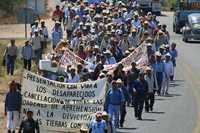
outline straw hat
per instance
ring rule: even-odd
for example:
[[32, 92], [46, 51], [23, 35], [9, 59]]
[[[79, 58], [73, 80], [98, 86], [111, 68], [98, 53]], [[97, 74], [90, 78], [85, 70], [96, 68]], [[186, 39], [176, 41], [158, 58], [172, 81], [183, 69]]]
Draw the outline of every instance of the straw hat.
[[131, 31], [132, 32], [134, 33], [138, 31], [134, 28], [132, 28]]
[[149, 67], [145, 67], [147, 68], [144, 70], [148, 71], [152, 71], [153, 70]]
[[162, 56], [160, 52], [157, 51], [155, 54], [157, 57], [161, 57]]
[[121, 84], [123, 83], [121, 79], [117, 79], [116, 83]]

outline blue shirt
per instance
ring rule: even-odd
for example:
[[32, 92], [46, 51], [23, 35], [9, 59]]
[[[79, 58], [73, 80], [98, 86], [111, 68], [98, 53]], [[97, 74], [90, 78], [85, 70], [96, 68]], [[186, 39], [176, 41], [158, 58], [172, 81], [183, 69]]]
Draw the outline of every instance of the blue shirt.
[[163, 61], [159, 61], [161, 62], [156, 62], [154, 68], [155, 68], [155, 72], [164, 72], [164, 65]]
[[79, 8], [76, 12], [77, 15], [81, 17], [84, 15], [84, 10], [82, 10]]
[[136, 98], [138, 95], [139, 98], [143, 98], [146, 94], [148, 91], [148, 84], [146, 80], [142, 81], [140, 80], [136, 80], [134, 86], [134, 87], [136, 91]]
[[21, 94], [17, 91], [9, 91], [6, 96], [5, 103], [5, 110], [8, 111], [20, 111], [21, 106], [22, 102], [22, 98]]
[[61, 32], [57, 31], [53, 31], [52, 34], [52, 38], [53, 46], [57, 46], [57, 45], [63, 37]]
[[90, 129], [93, 131], [90, 133], [105, 133], [105, 131], [107, 128], [105, 120], [97, 121], [95, 119], [93, 120], [92, 120], [90, 124]]
[[175, 59], [178, 55], [178, 53], [176, 49], [175, 50], [171, 50], [170, 53], [170, 55], [173, 56], [171, 57]]
[[120, 90], [123, 92], [124, 98], [128, 103], [130, 100], [129, 93], [127, 89], [127, 88], [124, 87]]
[[30, 60], [32, 58], [33, 52], [32, 46], [30, 44], [28, 45], [23, 46], [21, 53], [23, 58], [23, 59]]
[[90, 4], [98, 4], [103, 1], [101, 0], [88, 0], [86, 1]]
[[140, 29], [141, 27], [141, 21], [139, 20], [135, 21], [137, 20], [133, 20], [132, 22], [132, 26], [137, 29]]
[[116, 105], [121, 105], [121, 103], [125, 101], [123, 92], [119, 89], [114, 89], [116, 90], [110, 89], [108, 92], [106, 99], [107, 105], [111, 104]]

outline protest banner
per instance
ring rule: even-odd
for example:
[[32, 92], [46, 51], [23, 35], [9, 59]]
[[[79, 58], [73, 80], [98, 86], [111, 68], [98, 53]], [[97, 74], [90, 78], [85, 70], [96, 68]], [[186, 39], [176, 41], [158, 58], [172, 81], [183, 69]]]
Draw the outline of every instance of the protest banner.
[[60, 65], [72, 64], [72, 65], [76, 64], [77, 65], [79, 63], [87, 65], [91, 64], [91, 63], [84, 60], [74, 53], [75, 52], [70, 51], [70, 49], [66, 48], [64, 53], [62, 57], [60, 63], [62, 64]]
[[[143, 61], [142, 65], [142, 67], [145, 61], [147, 64], [147, 61], [146, 48], [144, 44], [141, 44], [140, 46], [135, 49], [131, 54], [130, 52], [130, 55], [123, 59], [119, 62], [115, 64], [111, 65], [104, 65], [104, 69], [109, 71], [113, 71], [117, 66], [119, 64], [123, 64], [125, 70], [126, 70], [130, 67], [132, 62], [136, 62], [139, 67], [141, 67], [141, 60]], [[64, 54], [63, 55], [61, 59], [61, 62], [59, 62], [63, 65], [61, 66], [67, 66], [69, 64], [77, 65], [79, 63], [83, 64], [89, 68], [90, 68], [91, 65], [92, 67], [92, 63], [86, 61], [82, 59], [74, 53], [68, 49], [66, 49]]]
[[[43, 100], [44, 102], [55, 103], [63, 103], [60, 101], [67, 100], [86, 100], [101, 99], [104, 97], [106, 84], [106, 79], [101, 79], [94, 81], [90, 81], [78, 83], [63, 83], [51, 80], [49, 80], [43, 77], [28, 71], [25, 71], [23, 75], [23, 93], [22, 93], [25, 98], [31, 98], [34, 100]], [[32, 93], [27, 93], [30, 92]]]
[[34, 115], [34, 119], [38, 120], [38, 122], [42, 131], [61, 131], [65, 132], [72, 131], [78, 131], [82, 125], [83, 124], [87, 126], [92, 119], [94, 119], [95, 113], [95, 112], [99, 111], [103, 111], [103, 104], [88, 104], [86, 101], [85, 104], [76, 104], [72, 105], [66, 104], [50, 104], [35, 102], [29, 99], [23, 99], [22, 106], [22, 119], [26, 118], [25, 117], [26, 112], [29, 110], [33, 111]]
[[106, 79], [102, 79], [90, 82], [91, 81], [74, 84], [56, 82], [56, 81], [49, 80], [38, 75], [28, 71], [24, 71], [22, 85], [22, 89], [21, 93], [23, 98], [22, 105], [22, 113], [24, 118], [27, 111], [30, 110], [34, 112], [34, 118], [38, 120], [40, 126], [43, 130], [54, 131], [75, 131], [79, 130], [82, 124], [88, 124], [91, 119], [93, 119], [95, 112], [99, 111], [103, 111], [103, 107], [105, 95], [106, 87]]

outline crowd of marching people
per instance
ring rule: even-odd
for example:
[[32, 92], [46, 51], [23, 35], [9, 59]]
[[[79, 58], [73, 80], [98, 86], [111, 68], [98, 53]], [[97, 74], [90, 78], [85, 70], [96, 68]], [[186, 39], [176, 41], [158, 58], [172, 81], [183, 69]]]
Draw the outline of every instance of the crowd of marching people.
[[[51, 20], [56, 22], [53, 28], [45, 26], [45, 20], [38, 20], [31, 26], [31, 39], [26, 41], [21, 51], [21, 55], [24, 62], [24, 69], [31, 71], [33, 61], [38, 67], [38, 74], [49, 79], [61, 82], [70, 83], [77, 83], [87, 81], [91, 81], [103, 78], [107, 78], [107, 87], [106, 98], [104, 108], [104, 112], [96, 112], [96, 119], [90, 122], [89, 133], [101, 133], [106, 132], [111, 133], [116, 132], [116, 129], [124, 126], [127, 105], [134, 107], [135, 116], [138, 120], [142, 120], [143, 106], [146, 113], [153, 110], [155, 95], [164, 96], [169, 94], [169, 84], [174, 78], [174, 73], [176, 65], [176, 59], [178, 54], [176, 48], [176, 44], [170, 41], [170, 36], [167, 30], [167, 25], [159, 23], [154, 13], [141, 11], [136, 5], [134, 0], [127, 0], [127, 2], [118, 1], [111, 3], [99, 0], [87, 2], [87, 1], [80, 0], [75, 2], [64, 1], [62, 5], [57, 5]], [[144, 46], [147, 59], [146, 66], [138, 67], [137, 61], [132, 61], [129, 69], [125, 69], [125, 66], [120, 61], [127, 57], [142, 45]], [[14, 75], [14, 66], [17, 53], [17, 48], [13, 39], [5, 51], [7, 70], [8, 74]], [[68, 64], [63, 68], [62, 60], [64, 59], [66, 48], [76, 54], [80, 62], [76, 64]], [[11, 102], [10, 91], [6, 98], [5, 112], [19, 111], [19, 107], [15, 107]], [[104, 69], [104, 65], [117, 65], [113, 71]], [[51, 48], [53, 50], [49, 53], [45, 53], [48, 48], [48, 41], [51, 37]], [[8, 123], [9, 132], [12, 128]], [[16, 102], [21, 98], [16, 97]], [[46, 67], [49, 62], [50, 67]], [[12, 86], [11, 92], [14, 90]], [[84, 63], [89, 63], [89, 66]], [[10, 116], [8, 121], [11, 121]]]

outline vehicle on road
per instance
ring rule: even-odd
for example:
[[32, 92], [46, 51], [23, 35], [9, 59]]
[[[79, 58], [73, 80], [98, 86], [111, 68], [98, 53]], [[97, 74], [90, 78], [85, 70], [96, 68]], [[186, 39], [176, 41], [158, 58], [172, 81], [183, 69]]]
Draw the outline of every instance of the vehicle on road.
[[173, 31], [176, 33], [180, 33], [182, 28], [183, 28], [188, 20], [186, 19], [188, 19], [188, 15], [192, 13], [200, 13], [200, 0], [177, 0], [176, 2], [175, 13], [174, 11], [173, 26]]
[[184, 27], [183, 28], [182, 33], [183, 37], [183, 41], [187, 42], [192, 39], [195, 40], [200, 40], [200, 13], [193, 13], [189, 15], [188, 16], [188, 21]]
[[138, 3], [141, 9], [142, 9], [146, 12], [150, 12], [149, 11], [155, 14], [160, 15], [161, 15], [161, 0], [137, 0]]

